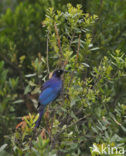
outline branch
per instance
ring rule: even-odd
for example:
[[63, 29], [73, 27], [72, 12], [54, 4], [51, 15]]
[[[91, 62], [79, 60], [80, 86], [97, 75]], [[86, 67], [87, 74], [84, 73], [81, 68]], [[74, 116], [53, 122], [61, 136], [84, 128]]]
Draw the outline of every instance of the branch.
[[[76, 60], [75, 64], [77, 65], [77, 63], [79, 56], [80, 46], [80, 42], [81, 34], [79, 34], [78, 43], [78, 47], [77, 51]], [[70, 82], [69, 83], [68, 87], [70, 87], [72, 80], [74, 76], [74, 70], [71, 74]]]
[[47, 48], [46, 55], [47, 67], [48, 73], [50, 73], [49, 66], [48, 58], [49, 60], [48, 55], [48, 43], [49, 37], [49, 33], [48, 31], [47, 38]]
[[2, 54], [0, 52], [0, 57], [10, 66], [14, 71], [15, 69], [18, 74], [19, 72], [19, 68], [17, 67], [18, 66], [9, 61], [9, 59]]
[[67, 129], [77, 124], [82, 120], [88, 117], [89, 115], [88, 113], [88, 115], [81, 118], [75, 122], [74, 122], [70, 125], [66, 126], [66, 128], [65, 128], [55, 135], [53, 139], [54, 141], [52, 146], [54, 146], [55, 142], [55, 140], [57, 140], [59, 135], [61, 134]]
[[73, 41], [75, 34], [74, 32], [70, 41], [70, 48]]
[[[23, 91], [24, 93], [24, 87], [25, 89], [24, 82], [25, 82], [24, 79], [23, 74], [21, 70], [17, 65], [17, 64], [12, 63], [7, 57], [0, 53], [0, 57], [4, 60], [6, 64], [8, 64], [9, 67], [12, 68], [14, 73], [17, 73], [20, 79], [19, 78], [20, 83], [19, 81], [20, 87], [20, 92]], [[21, 94], [22, 99], [24, 99], [24, 104], [25, 102], [26, 106], [30, 112], [36, 112], [36, 108], [34, 107], [33, 103], [31, 103], [30, 99], [31, 101], [31, 96], [30, 98], [28, 94], [27, 96]]]
[[0, 57], [5, 61], [5, 64], [6, 62], [9, 66], [10, 67], [14, 70], [15, 73], [19, 74], [20, 78], [20, 83], [22, 88], [24, 88], [24, 80], [22, 72], [18, 66], [17, 65], [17, 64], [12, 63], [7, 57], [0, 53]]
[[81, 34], [79, 34], [78, 45], [77, 53], [76, 58], [76, 64], [79, 57], [80, 46], [80, 42]]
[[63, 57], [63, 55], [61, 46], [60, 37], [58, 31], [58, 29], [56, 24], [55, 22], [54, 26], [57, 39], [59, 50], [59, 52], [61, 56], [62, 59]]

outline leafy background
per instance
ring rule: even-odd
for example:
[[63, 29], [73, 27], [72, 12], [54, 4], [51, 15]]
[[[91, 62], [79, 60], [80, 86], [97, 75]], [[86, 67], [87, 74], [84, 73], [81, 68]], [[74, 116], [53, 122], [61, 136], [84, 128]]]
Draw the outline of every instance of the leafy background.
[[[100, 150], [101, 145], [113, 147], [125, 147], [126, 139], [126, 104], [126, 57], [125, 53], [126, 49], [125, 39], [126, 35], [126, 24], [125, 20], [126, 16], [126, 6], [125, 1], [109, 0], [104, 1], [94, 0], [90, 1], [84, 0], [79, 1], [55, 0], [39, 0], [15, 1], [5, 0], [0, 2], [0, 117], [0, 155], [65, 155], [69, 156], [90, 155], [94, 156], [98, 154], [92, 151], [90, 147], [97, 145]], [[59, 99], [49, 105], [43, 118], [39, 129], [34, 130], [34, 124], [38, 117], [36, 108], [38, 96], [40, 92], [40, 88], [43, 82], [47, 80], [52, 71], [57, 68], [62, 68], [71, 71], [63, 76], [64, 84], [63, 90]], [[117, 155], [115, 150], [113, 155]], [[120, 154], [118, 150], [118, 155]]]

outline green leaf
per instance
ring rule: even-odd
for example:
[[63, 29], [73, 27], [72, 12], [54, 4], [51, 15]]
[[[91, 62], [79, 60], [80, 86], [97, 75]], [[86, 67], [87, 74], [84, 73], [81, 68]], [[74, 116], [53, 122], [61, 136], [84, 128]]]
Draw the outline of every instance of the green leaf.
[[0, 148], [0, 152], [1, 152], [9, 145], [7, 144], [3, 144]]
[[29, 85], [25, 88], [24, 95], [25, 95], [31, 91], [31, 89]]
[[14, 104], [21, 103], [23, 103], [25, 101], [21, 99], [14, 101]]
[[29, 74], [24, 76], [28, 78], [29, 77], [33, 77], [37, 75], [36, 73], [32, 74]]
[[81, 63], [86, 67], [91, 67], [86, 63]]

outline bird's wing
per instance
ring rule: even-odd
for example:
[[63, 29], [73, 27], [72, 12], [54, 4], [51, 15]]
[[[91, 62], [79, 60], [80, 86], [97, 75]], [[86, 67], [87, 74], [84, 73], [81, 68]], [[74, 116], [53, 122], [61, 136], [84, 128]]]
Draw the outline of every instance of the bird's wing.
[[46, 105], [55, 100], [59, 94], [59, 91], [58, 91], [53, 88], [49, 87], [49, 88], [44, 89], [40, 95], [39, 97], [39, 101], [40, 105]]
[[51, 79], [50, 79], [44, 83], [41, 88], [41, 92], [42, 91], [47, 88], [50, 87], [51, 84], [53, 80]]

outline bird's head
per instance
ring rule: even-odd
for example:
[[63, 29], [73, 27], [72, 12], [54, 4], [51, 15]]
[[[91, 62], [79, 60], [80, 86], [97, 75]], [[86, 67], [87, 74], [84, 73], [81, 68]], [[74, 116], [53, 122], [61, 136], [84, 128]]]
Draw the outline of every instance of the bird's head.
[[55, 77], [60, 78], [63, 73], [64, 73], [64, 70], [60, 69], [56, 70], [55, 70], [52, 75], [52, 77]]

